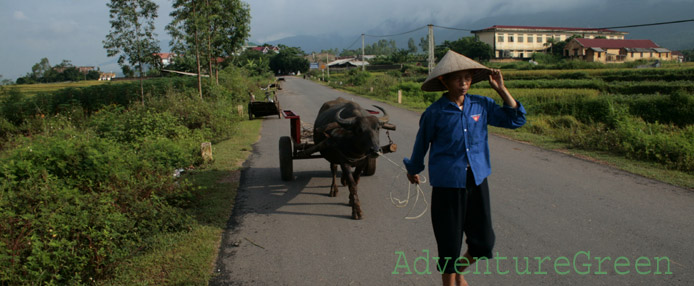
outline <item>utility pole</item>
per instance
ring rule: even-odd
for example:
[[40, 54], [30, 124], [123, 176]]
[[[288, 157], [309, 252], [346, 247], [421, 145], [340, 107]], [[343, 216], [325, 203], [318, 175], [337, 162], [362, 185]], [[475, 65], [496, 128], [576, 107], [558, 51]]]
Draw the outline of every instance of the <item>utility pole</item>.
[[431, 73], [434, 68], [434, 61], [435, 63], [434, 56], [434, 40], [433, 25], [429, 23], [428, 28], [428, 47], [429, 45], [428, 52], [429, 52], [428, 59], [428, 73], [431, 74]]
[[365, 34], [361, 34], [362, 42], [362, 59], [361, 57], [362, 65], [362, 71], [365, 71], [365, 43], [364, 38], [365, 40]]
[[326, 53], [326, 64], [327, 74], [328, 80], [329, 82], [330, 75], [329, 64], [328, 66], [329, 60], [329, 53]]

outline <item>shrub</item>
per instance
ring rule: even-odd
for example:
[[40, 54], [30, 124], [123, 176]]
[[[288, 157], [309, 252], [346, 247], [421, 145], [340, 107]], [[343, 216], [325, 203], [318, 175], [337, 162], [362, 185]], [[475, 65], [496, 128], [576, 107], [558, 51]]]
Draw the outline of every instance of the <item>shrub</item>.
[[176, 198], [187, 192], [185, 184], [176, 185], [170, 175], [170, 163], [160, 159], [156, 152], [175, 152], [165, 156], [169, 158], [178, 156], [174, 144], [153, 144], [151, 148], [142, 148], [137, 150], [126, 145], [119, 145], [108, 139], [77, 133], [73, 131], [48, 137], [38, 136], [23, 147], [10, 152], [0, 165], [2, 171], [0, 221], [5, 229], [0, 235], [0, 244], [11, 247], [4, 249], [0, 259], [2, 283], [34, 282], [44, 284], [77, 284], [103, 277], [116, 262], [132, 254], [154, 234], [164, 231], [183, 231], [188, 218], [178, 209], [167, 203], [167, 197]]
[[350, 69], [348, 73], [347, 72], [348, 76], [347, 83], [348, 83], [355, 86], [361, 86], [365, 84], [371, 75], [370, 73], [365, 71], [361, 71], [360, 69]]
[[109, 275], [114, 266], [125, 259], [152, 246], [153, 237], [163, 233], [187, 231], [193, 223], [185, 209], [192, 205], [191, 185], [183, 179], [174, 179], [172, 170], [201, 163], [199, 148], [201, 142], [217, 139], [233, 132], [233, 104], [247, 94], [249, 86], [256, 85], [259, 79], [226, 78], [238, 76], [233, 70], [220, 76], [221, 87], [208, 87], [206, 100], [201, 101], [194, 90], [188, 87], [192, 80], [175, 78], [152, 82], [145, 88], [149, 92], [147, 106], [129, 104], [131, 99], [138, 100], [137, 92], [130, 94], [133, 84], [109, 84], [90, 89], [71, 89], [29, 98], [3, 91], [0, 124], [4, 137], [25, 133], [29, 137], [15, 136], [0, 156], [0, 268], [0, 285], [28, 284], [71, 285], [90, 284]]

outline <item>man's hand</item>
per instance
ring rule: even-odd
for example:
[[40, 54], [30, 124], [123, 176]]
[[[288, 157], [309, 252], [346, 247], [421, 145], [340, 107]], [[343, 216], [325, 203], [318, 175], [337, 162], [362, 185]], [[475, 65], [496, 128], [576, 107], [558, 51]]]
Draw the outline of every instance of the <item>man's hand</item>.
[[407, 176], [407, 177], [411, 184], [420, 184], [420, 178], [418, 174], [414, 175], [412, 175], [408, 173]]
[[517, 104], [515, 100], [511, 95], [507, 88], [505, 87], [503, 77], [500, 70], [496, 69], [491, 69], [491, 73], [489, 76], [489, 83], [492, 88], [500, 95], [505, 104], [513, 108], [517, 108]]
[[503, 76], [500, 70], [496, 69], [491, 69], [491, 73], [489, 77], [489, 82], [492, 88], [497, 91], [503, 90], [505, 87], [504, 83]]

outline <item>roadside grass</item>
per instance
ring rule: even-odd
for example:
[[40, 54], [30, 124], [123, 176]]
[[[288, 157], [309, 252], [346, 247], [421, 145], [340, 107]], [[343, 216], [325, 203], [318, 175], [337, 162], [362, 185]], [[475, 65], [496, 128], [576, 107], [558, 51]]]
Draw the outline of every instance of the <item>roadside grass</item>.
[[489, 126], [490, 133], [514, 140], [524, 142], [545, 149], [556, 151], [582, 159], [617, 168], [627, 172], [673, 185], [694, 190], [694, 174], [664, 168], [661, 164], [630, 159], [601, 151], [587, 150], [572, 148], [567, 144], [549, 136], [531, 133], [526, 126], [516, 130], [512, 130]]
[[193, 185], [194, 205], [189, 206], [189, 214], [197, 221], [188, 231], [161, 235], [155, 238], [154, 248], [145, 250], [117, 266], [112, 279], [98, 282], [99, 285], [206, 285], [212, 276], [223, 232], [232, 212], [239, 184], [238, 180], [242, 164], [251, 152], [253, 143], [257, 142], [262, 120], [240, 121], [232, 137], [213, 145], [214, 161], [194, 170], [184, 172], [183, 178]]
[[[547, 135], [543, 135], [532, 133], [530, 129], [525, 126], [515, 130], [504, 129], [490, 126], [489, 131], [491, 133], [515, 140], [524, 142], [541, 148], [561, 152], [579, 158], [592, 161], [600, 164], [604, 164], [638, 175], [673, 185], [694, 190], [694, 174], [692, 174], [677, 170], [670, 170], [657, 163], [631, 159], [601, 151], [584, 150], [580, 149], [572, 148], [567, 143], [561, 142], [557, 139]], [[392, 94], [376, 96], [367, 92], [355, 92], [354, 87], [329, 85], [327, 82], [316, 81], [314, 82], [346, 92], [353, 93], [378, 101], [387, 103], [414, 111], [423, 112], [427, 106], [422, 101], [408, 101], [408, 97], [403, 96], [403, 104], [397, 104], [397, 95]], [[486, 88], [473, 87], [470, 93], [485, 95]], [[499, 96], [489, 94], [493, 99]], [[533, 116], [530, 116], [528, 121], [531, 122]]]

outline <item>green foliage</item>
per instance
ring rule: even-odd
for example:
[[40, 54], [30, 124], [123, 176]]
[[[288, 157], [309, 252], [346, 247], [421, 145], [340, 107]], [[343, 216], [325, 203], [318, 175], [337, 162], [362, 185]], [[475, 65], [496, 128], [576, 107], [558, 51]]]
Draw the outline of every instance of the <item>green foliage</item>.
[[352, 69], [346, 74], [348, 74], [347, 83], [356, 86], [361, 86], [365, 84], [371, 75], [369, 72], [365, 71], [361, 71], [361, 69]]
[[269, 66], [272, 71], [276, 74], [281, 75], [298, 72], [305, 73], [310, 69], [310, 63], [304, 57], [304, 52], [299, 48], [282, 46], [280, 52], [272, 57], [269, 62]]
[[135, 148], [129, 145], [119, 145], [110, 140], [68, 130], [55, 136], [37, 136], [21, 148], [10, 151], [0, 164], [2, 171], [0, 220], [5, 228], [0, 235], [0, 243], [13, 247], [5, 248], [0, 256], [2, 283], [30, 282], [45, 284], [70, 284], [83, 283], [104, 277], [114, 263], [136, 252], [154, 233], [185, 230], [187, 217], [166, 200], [174, 200], [188, 192], [186, 184], [176, 184], [171, 176], [167, 162], [157, 161], [155, 152], [167, 152], [174, 144], [156, 144], [154, 148]]
[[481, 41], [475, 39], [475, 37], [464, 37], [454, 41], [444, 41], [444, 43], [435, 47], [435, 54], [436, 58], [441, 59], [448, 50], [452, 50], [473, 59], [480, 61], [489, 61], [493, 55], [493, 51], [491, 47], [487, 44]]
[[160, 51], [154, 30], [154, 21], [157, 17], [157, 13], [158, 5], [152, 1], [148, 0], [131, 1], [117, 0], [111, 0], [107, 5], [109, 8], [111, 29], [103, 43], [109, 57], [119, 56], [118, 63], [123, 67], [127, 61], [130, 66], [136, 66], [140, 77], [144, 76], [143, 64], [148, 64], [155, 65], [159, 62], [155, 55]]
[[194, 222], [187, 209], [195, 206], [191, 186], [185, 179], [172, 177], [175, 169], [195, 167], [202, 163], [199, 148], [201, 142], [221, 140], [231, 135], [239, 118], [234, 116], [236, 103], [244, 100], [250, 86], [257, 86], [258, 82], [245, 78], [236, 67], [220, 73], [220, 86], [207, 87], [207, 101], [197, 97], [190, 78], [174, 78], [146, 81], [146, 91], [150, 97], [146, 106], [130, 103], [137, 95], [138, 83], [112, 84], [77, 89], [73, 88], [28, 98], [15, 91], [3, 89], [0, 124], [4, 146], [0, 162], [0, 285], [32, 284], [59, 285], [93, 284], [110, 276], [117, 265], [137, 254], [151, 248], [161, 234], [189, 231]]
[[171, 36], [170, 46], [176, 53], [189, 55], [197, 61], [193, 62], [187, 59], [185, 68], [193, 67], [192, 71], [201, 75], [206, 67], [208, 74], [215, 74], [219, 67], [215, 59], [231, 57], [243, 44], [249, 35], [250, 27], [250, 10], [248, 4], [239, 0], [203, 1], [197, 1], [175, 0], [172, 5], [174, 10], [170, 14], [173, 21], [166, 26], [167, 31]]
[[247, 49], [234, 59], [236, 66], [241, 67], [247, 70], [249, 74], [253, 76], [264, 75], [271, 72], [270, 65], [269, 65], [271, 56], [263, 53], [259, 51], [252, 49]]

